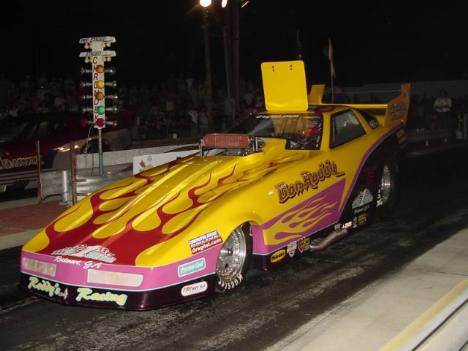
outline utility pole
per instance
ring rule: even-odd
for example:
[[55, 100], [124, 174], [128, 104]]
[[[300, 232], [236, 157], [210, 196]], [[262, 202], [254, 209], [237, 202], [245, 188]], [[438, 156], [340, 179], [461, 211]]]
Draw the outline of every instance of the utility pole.
[[212, 86], [211, 56], [209, 36], [208, 8], [205, 8], [203, 12], [203, 28], [204, 40], [205, 62], [205, 75], [206, 101], [207, 115], [209, 123], [210, 129], [213, 125], [212, 106], [213, 101]]
[[223, 43], [224, 41], [224, 52], [225, 66], [226, 92], [231, 114], [229, 117], [228, 125], [231, 125], [234, 120], [234, 109], [232, 95], [232, 31], [232, 27], [230, 6], [226, 6], [224, 12]]
[[239, 23], [240, 1], [238, 0], [234, 0], [233, 3], [233, 77], [233, 92], [235, 104], [235, 115], [236, 119], [239, 119], [240, 109], [240, 86], [239, 51], [239, 40], [240, 42], [239, 33]]

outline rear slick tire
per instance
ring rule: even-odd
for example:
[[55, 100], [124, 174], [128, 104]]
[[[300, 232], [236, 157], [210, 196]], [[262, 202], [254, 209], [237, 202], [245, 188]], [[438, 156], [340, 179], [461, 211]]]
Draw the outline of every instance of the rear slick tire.
[[395, 209], [397, 204], [398, 198], [398, 167], [396, 161], [391, 160], [384, 163], [381, 169], [380, 177], [378, 185], [378, 205], [382, 212], [386, 213], [390, 212]]

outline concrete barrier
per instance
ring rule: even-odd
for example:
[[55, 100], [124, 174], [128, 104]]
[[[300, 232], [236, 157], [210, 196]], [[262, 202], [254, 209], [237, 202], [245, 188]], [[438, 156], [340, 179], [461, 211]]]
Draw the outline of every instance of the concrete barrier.
[[[169, 145], [138, 149], [125, 150], [108, 152], [104, 152], [104, 166], [110, 166], [122, 164], [132, 163], [134, 157], [138, 156], [160, 154], [166, 153], [180, 148], [191, 147], [195, 150], [198, 148], [198, 144], [183, 144], [181, 145]], [[81, 154], [76, 156], [77, 169], [82, 169], [95, 168], [99, 166], [98, 153], [94, 154]]]
[[409, 325], [399, 334], [389, 341], [380, 351], [399, 351], [422, 350], [428, 351], [433, 350], [461, 350], [468, 341], [468, 279], [465, 279], [456, 286]]
[[147, 169], [155, 167], [160, 165], [174, 160], [179, 157], [183, 157], [191, 155], [198, 152], [198, 150], [189, 150], [185, 151], [176, 151], [157, 154], [150, 154], [141, 156], [137, 156], [133, 157], [133, 174], [139, 173]]
[[[178, 157], [183, 157], [197, 152], [198, 148], [198, 144], [185, 144], [181, 145], [168, 145], [139, 149], [108, 152], [104, 153], [104, 174], [102, 177], [98, 175], [98, 154], [81, 154], [76, 156], [77, 173], [76, 180], [76, 192], [78, 200], [102, 187], [115, 181], [132, 175], [140, 172], [146, 169], [174, 160]], [[54, 170], [41, 173], [41, 188], [42, 198], [46, 198], [54, 195], [60, 195], [64, 204], [71, 204], [71, 195], [72, 191], [71, 186], [70, 172], [67, 168], [63, 170]]]

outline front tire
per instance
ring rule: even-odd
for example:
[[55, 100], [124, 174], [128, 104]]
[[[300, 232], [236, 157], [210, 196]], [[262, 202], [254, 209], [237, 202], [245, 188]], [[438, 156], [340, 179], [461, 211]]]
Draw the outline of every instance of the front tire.
[[250, 262], [252, 247], [252, 241], [250, 233], [250, 226], [245, 224], [236, 228], [225, 241], [220, 251], [217, 262], [216, 272], [218, 280], [217, 288], [222, 291], [231, 290], [237, 287], [244, 281]]

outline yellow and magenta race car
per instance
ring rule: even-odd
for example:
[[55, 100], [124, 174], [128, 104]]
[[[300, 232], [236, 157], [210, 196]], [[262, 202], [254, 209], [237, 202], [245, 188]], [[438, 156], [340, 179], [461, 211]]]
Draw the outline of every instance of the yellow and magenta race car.
[[218, 290], [230, 290], [242, 283], [250, 265], [265, 270], [282, 264], [308, 251], [320, 250], [354, 230], [368, 224], [378, 211], [385, 211], [395, 205], [399, 154], [405, 143], [404, 127], [409, 105], [409, 85], [402, 85], [401, 95], [386, 104], [370, 105], [343, 105], [322, 103], [323, 86], [314, 86], [307, 95], [304, 65], [302, 61], [262, 63], [262, 70], [266, 111], [247, 118], [230, 134], [207, 134], [201, 141], [198, 153], [140, 173], [102, 188], [68, 209], [23, 246], [21, 254], [21, 285], [30, 292], [62, 303], [92, 306], [142, 310], [206, 296]]

